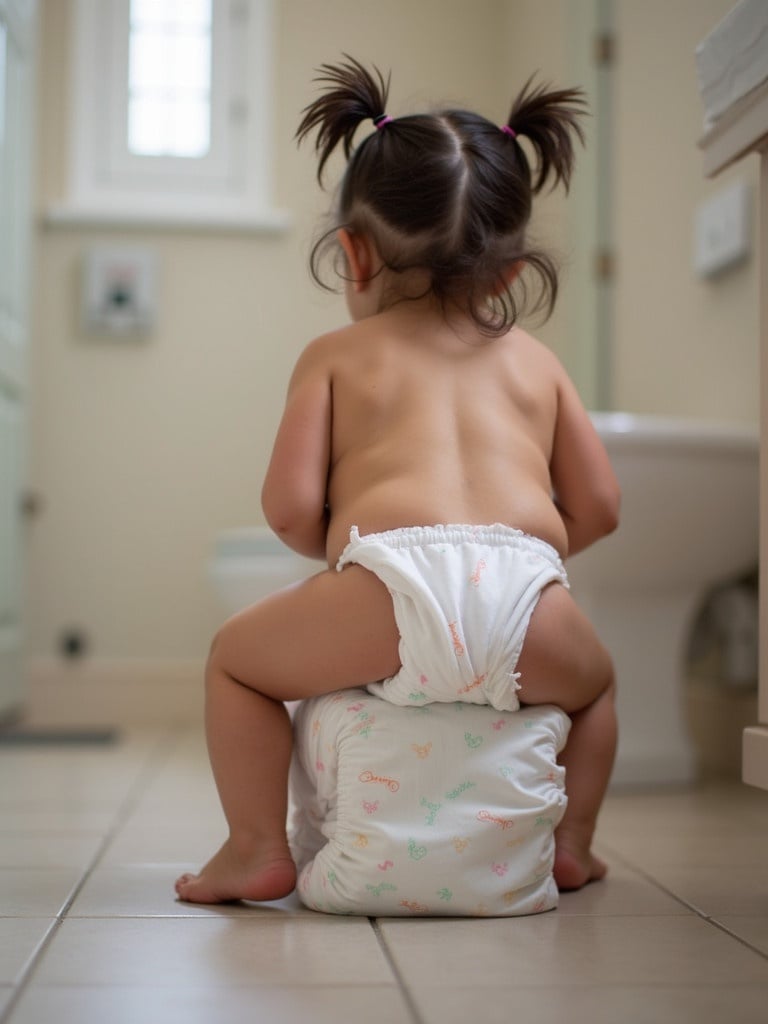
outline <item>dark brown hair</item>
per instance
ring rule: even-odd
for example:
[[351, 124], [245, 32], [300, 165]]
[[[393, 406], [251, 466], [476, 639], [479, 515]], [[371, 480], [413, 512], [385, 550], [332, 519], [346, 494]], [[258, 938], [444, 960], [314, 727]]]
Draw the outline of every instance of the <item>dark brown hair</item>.
[[[325, 85], [324, 93], [306, 108], [296, 136], [300, 142], [315, 130], [319, 183], [330, 156], [339, 145], [349, 162], [340, 186], [333, 227], [321, 237], [312, 251], [311, 272], [324, 288], [318, 264], [329, 248], [334, 248], [337, 227], [372, 235], [385, 266], [396, 273], [419, 267], [430, 272], [431, 290], [443, 304], [461, 307], [485, 335], [506, 333], [523, 310], [552, 312], [557, 292], [557, 269], [551, 256], [527, 244], [526, 234], [533, 198], [549, 182], [569, 188], [574, 159], [574, 136], [584, 142], [579, 118], [584, 112], [583, 92], [578, 89], [549, 90], [528, 81], [513, 104], [505, 129], [472, 112], [451, 109], [390, 119], [354, 148], [353, 139], [361, 121], [379, 121], [387, 108], [389, 83], [375, 67], [371, 72], [347, 55], [342, 63], [321, 65], [317, 80]], [[522, 275], [511, 288], [505, 281], [505, 271], [519, 261], [540, 280], [540, 288], [534, 294]], [[533, 170], [519, 137], [526, 137], [537, 160]]]

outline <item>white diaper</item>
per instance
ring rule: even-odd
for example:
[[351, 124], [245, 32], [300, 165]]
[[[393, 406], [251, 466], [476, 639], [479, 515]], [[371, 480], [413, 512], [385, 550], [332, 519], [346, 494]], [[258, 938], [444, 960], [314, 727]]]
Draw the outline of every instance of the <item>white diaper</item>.
[[485, 706], [438, 703], [412, 708], [399, 707], [353, 688], [301, 703], [294, 720], [295, 740], [291, 774], [290, 844], [299, 869], [298, 894], [307, 907], [329, 913], [386, 916], [398, 915], [501, 916], [537, 913], [555, 908], [559, 895], [552, 874], [555, 849], [553, 833], [565, 810], [564, 771], [555, 761], [567, 738], [570, 721], [557, 707], [542, 705], [507, 714]]
[[505, 525], [487, 526], [454, 525], [405, 528], [360, 536], [357, 527], [351, 529], [350, 541], [336, 565], [339, 571], [349, 563], [359, 564], [374, 573], [390, 589], [400, 638], [401, 669], [391, 678], [369, 686], [370, 691], [397, 705], [419, 706], [432, 702], [463, 702], [492, 705], [496, 709], [513, 711], [519, 708], [516, 666], [531, 616], [543, 588], [554, 580], [568, 586], [566, 571], [558, 553], [548, 543]]

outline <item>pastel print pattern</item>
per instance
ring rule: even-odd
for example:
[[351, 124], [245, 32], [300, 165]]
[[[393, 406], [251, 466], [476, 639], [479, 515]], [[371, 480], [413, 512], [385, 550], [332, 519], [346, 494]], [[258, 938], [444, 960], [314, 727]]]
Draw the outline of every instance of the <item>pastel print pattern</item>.
[[549, 909], [557, 904], [557, 891], [552, 880], [553, 830], [565, 807], [562, 773], [555, 762], [567, 735], [568, 719], [557, 708], [526, 708], [525, 715], [495, 710], [485, 705], [438, 703], [397, 707], [361, 689], [303, 702], [296, 712], [290, 838], [299, 871], [298, 895], [307, 906], [325, 913], [387, 915], [513, 915]]
[[428, 851], [426, 847], [422, 845], [418, 845], [414, 839], [408, 839], [408, 851], [409, 857], [413, 860], [420, 860], [427, 855]]

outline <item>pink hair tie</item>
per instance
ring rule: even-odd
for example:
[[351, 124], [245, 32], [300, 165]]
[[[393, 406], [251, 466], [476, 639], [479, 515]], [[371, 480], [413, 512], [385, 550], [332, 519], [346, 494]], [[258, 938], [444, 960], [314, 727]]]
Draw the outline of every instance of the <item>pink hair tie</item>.
[[386, 114], [381, 114], [374, 118], [373, 119], [373, 123], [377, 130], [381, 130], [385, 125], [392, 122], [392, 118]]
[[503, 125], [500, 130], [514, 140], [517, 136], [515, 130], [508, 125]]

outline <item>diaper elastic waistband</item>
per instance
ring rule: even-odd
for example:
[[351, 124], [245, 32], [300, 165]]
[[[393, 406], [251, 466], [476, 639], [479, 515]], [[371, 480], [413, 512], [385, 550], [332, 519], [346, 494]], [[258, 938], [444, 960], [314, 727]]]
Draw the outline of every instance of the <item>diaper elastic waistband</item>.
[[445, 544], [456, 546], [467, 543], [502, 548], [515, 548], [538, 555], [552, 564], [565, 577], [565, 569], [560, 555], [552, 545], [521, 530], [501, 524], [479, 525], [448, 524], [426, 526], [404, 527], [382, 532], [360, 535], [358, 526], [351, 526], [350, 540], [339, 558], [336, 568], [339, 572], [346, 564], [355, 562], [355, 551], [365, 545], [382, 544], [390, 549], [422, 548], [430, 545]]

